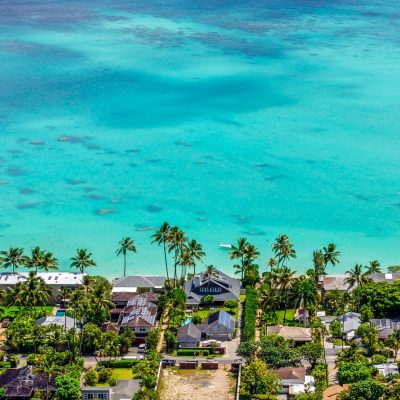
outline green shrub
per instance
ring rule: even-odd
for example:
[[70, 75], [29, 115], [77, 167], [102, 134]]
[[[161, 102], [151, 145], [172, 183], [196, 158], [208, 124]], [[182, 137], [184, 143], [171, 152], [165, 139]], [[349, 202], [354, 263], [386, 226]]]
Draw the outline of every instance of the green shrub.
[[355, 362], [341, 362], [339, 365], [338, 376], [340, 384], [352, 383], [369, 379], [372, 375], [374, 368], [364, 364]]
[[90, 386], [94, 386], [99, 380], [99, 375], [97, 371], [95, 370], [89, 370], [85, 375], [85, 379], [86, 385]]
[[374, 354], [372, 357], [372, 362], [375, 364], [382, 364], [387, 362], [387, 357], [385, 355], [381, 354]]
[[110, 369], [103, 369], [98, 372], [98, 382], [100, 383], [104, 383], [108, 381], [108, 380], [112, 375], [112, 370]]
[[7, 361], [11, 366], [11, 368], [16, 368], [18, 366], [19, 362], [19, 360], [17, 356], [13, 355], [9, 355], [8, 357], [7, 355]]
[[256, 317], [258, 306], [258, 294], [257, 290], [250, 286], [246, 287], [246, 297], [244, 311], [243, 337], [242, 339], [243, 341], [252, 340], [255, 338], [255, 333]]
[[177, 356], [208, 356], [210, 352], [208, 349], [203, 349], [199, 348], [201, 349], [179, 349], [177, 352]]
[[111, 386], [115, 386], [117, 384], [117, 380], [118, 381], [116, 377], [112, 376], [111, 375], [107, 381], [107, 383]]
[[122, 360], [121, 360], [101, 361], [98, 365], [106, 368], [130, 368], [134, 365], [140, 362], [142, 360], [136, 359], [124, 359]]

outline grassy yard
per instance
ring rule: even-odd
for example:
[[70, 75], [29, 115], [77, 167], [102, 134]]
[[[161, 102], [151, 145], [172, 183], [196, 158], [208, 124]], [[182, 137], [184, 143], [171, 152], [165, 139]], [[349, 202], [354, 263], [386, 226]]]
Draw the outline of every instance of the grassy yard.
[[[195, 315], [201, 318], [202, 323], [209, 315], [213, 314], [219, 310], [223, 310], [227, 312], [229, 312], [229, 309], [225, 307], [211, 307], [214, 308], [213, 310], [209, 309], [203, 309], [196, 311], [193, 315], [194, 317]], [[234, 313], [233, 315], [237, 321], [238, 317], [238, 308], [234, 308], [236, 309], [233, 309]]]
[[[116, 378], [118, 380], [122, 379], [125, 380], [133, 379], [132, 369], [130, 368], [116, 368], [114, 369], [113, 370], [113, 374], [112, 376]], [[97, 383], [96, 386], [109, 386], [108, 383]]]
[[[30, 310], [26, 307], [20, 308], [16, 306], [9, 306], [7, 307], [1, 307], [1, 314], [0, 314], [2, 318], [13, 318], [17, 315], [22, 311], [26, 311]], [[38, 306], [34, 307], [34, 310], [41, 311], [45, 311], [47, 315], [51, 315], [51, 313], [54, 307], [52, 306]]]
[[[294, 319], [295, 314], [295, 310], [293, 309], [288, 309], [286, 312], [286, 323], [291, 323], [295, 322]], [[277, 310], [278, 320], [278, 324], [283, 324], [284, 314], [284, 310], [279, 310], [278, 312]]]

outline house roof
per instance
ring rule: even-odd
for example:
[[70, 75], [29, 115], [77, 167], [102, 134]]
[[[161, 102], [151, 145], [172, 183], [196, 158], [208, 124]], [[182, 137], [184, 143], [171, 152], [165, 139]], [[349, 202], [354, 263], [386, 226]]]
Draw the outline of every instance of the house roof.
[[399, 372], [399, 368], [397, 364], [395, 363], [386, 363], [382, 364], [377, 364], [373, 366], [379, 371], [380, 375], [381, 374], [384, 376], [386, 376], [390, 374], [398, 374]]
[[[187, 304], [195, 305], [199, 304], [202, 297], [206, 294], [211, 294], [215, 301], [222, 302], [226, 300], [239, 300], [240, 294], [240, 280], [231, 277], [219, 270], [216, 270], [216, 275], [208, 278], [203, 271], [192, 278], [185, 282], [185, 291], [187, 295]], [[198, 291], [201, 286], [208, 284], [209, 283], [221, 288], [221, 292], [209, 293], [202, 293]]]
[[146, 300], [146, 297], [142, 296], [136, 296], [129, 300], [126, 306], [121, 314], [120, 321], [120, 326], [139, 327], [151, 327], [155, 326], [157, 311], [157, 306], [153, 303]]
[[376, 273], [369, 275], [369, 279], [370, 279], [375, 282], [383, 282], [392, 283], [395, 281], [400, 279], [400, 273]]
[[11, 368], [4, 372], [0, 377], [0, 387], [6, 388], [5, 397], [22, 398], [31, 397], [34, 390], [45, 390], [47, 386], [50, 391], [55, 391], [54, 380], [48, 381], [47, 375], [43, 373], [34, 374], [32, 365], [21, 368]]
[[[138, 288], [159, 288], [159, 289], [163, 288], [166, 278], [162, 276], [129, 276], [125, 277], [115, 278], [112, 282], [113, 288], [113, 292], [124, 291], [129, 291], [136, 292]], [[129, 290], [126, 289], [129, 288]]]
[[321, 278], [321, 287], [326, 291], [337, 289], [342, 291], [346, 291], [350, 288], [349, 287], [347, 283], [345, 283], [346, 275], [326, 275]]
[[79, 326], [78, 328], [74, 319], [68, 316], [45, 316], [35, 321], [35, 325], [49, 326], [54, 325], [65, 327], [68, 330], [74, 328], [74, 327], [78, 330], [79, 330]]
[[357, 329], [361, 324], [361, 317], [359, 313], [351, 312], [347, 312], [349, 313], [344, 314], [337, 319], [342, 323], [342, 329], [345, 334], [353, 331]]
[[111, 331], [118, 333], [119, 333], [120, 328], [112, 323], [110, 322], [106, 322], [102, 324], [100, 328], [102, 332], [106, 332]]
[[194, 339], [199, 340], [201, 337], [201, 331], [197, 326], [192, 323], [189, 323], [179, 328], [177, 332], [177, 337], [178, 341], [183, 339], [187, 337], [188, 336]]
[[350, 385], [347, 384], [342, 386], [340, 385], [335, 385], [331, 386], [324, 390], [323, 395], [323, 400], [336, 400], [338, 395], [345, 390], [347, 390]]
[[311, 333], [311, 329], [309, 328], [276, 325], [274, 326], [270, 326], [266, 329], [268, 334], [276, 334], [290, 340], [299, 341], [312, 341]]
[[127, 302], [134, 297], [139, 295], [146, 298], [148, 301], [155, 302], [159, 299], [159, 294], [153, 293], [146, 293], [140, 294], [133, 292], [127, 292], [122, 291], [120, 292], [113, 292], [112, 295], [112, 301], [115, 302]]
[[207, 326], [216, 325], [221, 325], [233, 331], [235, 328], [236, 323], [236, 319], [231, 315], [223, 310], [220, 310], [215, 313], [209, 316], [206, 320], [206, 324]]
[[108, 392], [111, 400], [119, 400], [132, 399], [133, 395], [140, 390], [140, 384], [141, 380], [136, 379], [125, 380], [123, 379], [118, 381], [116, 385], [112, 387], [103, 387], [105, 386], [98, 387], [94, 387], [86, 386], [81, 388], [81, 393], [87, 393]]
[[[87, 274], [76, 273], [70, 272], [38, 272], [37, 276], [43, 279], [46, 284], [53, 285], [61, 286], [63, 285], [68, 286], [81, 285], [83, 281], [83, 277]], [[23, 282], [28, 278], [29, 274], [28, 272], [17, 272], [19, 273], [2, 272], [0, 275], [0, 285], [15, 285], [19, 282]]]
[[299, 368], [281, 368], [272, 370], [271, 372], [278, 376], [282, 381], [294, 381], [290, 383], [304, 383], [305, 381], [306, 372], [305, 368], [297, 367]]

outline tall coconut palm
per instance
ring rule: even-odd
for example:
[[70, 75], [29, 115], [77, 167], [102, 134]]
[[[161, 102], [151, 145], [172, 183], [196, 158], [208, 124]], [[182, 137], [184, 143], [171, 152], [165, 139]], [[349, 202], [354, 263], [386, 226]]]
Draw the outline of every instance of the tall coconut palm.
[[52, 293], [51, 289], [45, 282], [42, 278], [38, 277], [36, 271], [30, 271], [28, 278], [24, 281], [18, 284], [18, 292], [16, 300], [16, 304], [22, 306], [28, 306], [31, 311], [35, 306], [42, 306], [46, 305]]
[[286, 323], [286, 315], [288, 306], [289, 294], [292, 287], [295, 281], [295, 271], [293, 271], [288, 267], [283, 267], [279, 269], [278, 274], [277, 281], [280, 292], [284, 302], [284, 315], [283, 322]]
[[363, 287], [362, 286], [369, 281], [367, 277], [362, 271], [363, 268], [361, 264], [356, 264], [354, 268], [347, 271], [346, 270], [346, 275], [348, 275], [349, 276], [345, 278], [345, 282], [348, 286], [349, 291], [350, 290], [355, 286]]
[[272, 258], [269, 258], [267, 262], [267, 266], [271, 267], [270, 268], [270, 272], [272, 273], [275, 267], [276, 269], [277, 265], [277, 262], [275, 258], [271, 257]]
[[341, 350], [338, 357], [338, 361], [341, 362], [341, 361], [346, 362], [353, 362], [357, 363], [358, 362], [363, 363], [367, 361], [365, 350], [360, 347], [356, 341], [351, 341], [349, 346], [348, 347]]
[[126, 275], [126, 256], [128, 251], [134, 253], [136, 253], [136, 248], [134, 240], [129, 237], [123, 237], [121, 241], [119, 241], [119, 246], [117, 250], [116, 251], [116, 255], [118, 256], [123, 253], [124, 263], [124, 278]]
[[382, 271], [380, 264], [381, 263], [377, 260], [374, 260], [369, 262], [369, 267], [367, 267], [367, 271], [365, 273], [366, 276], [368, 276], [375, 273], [381, 273]]
[[311, 274], [314, 279], [316, 286], [318, 286], [321, 276], [327, 275], [326, 274], [325, 269], [326, 265], [325, 262], [324, 253], [320, 250], [318, 251], [314, 251], [313, 254], [313, 273]]
[[191, 239], [193, 240], [188, 241], [187, 246], [186, 244], [187, 251], [192, 258], [193, 262], [193, 273], [195, 276], [196, 272], [196, 260], [202, 262], [203, 258], [206, 255], [201, 244], [196, 241], [197, 240]]
[[16, 247], [17, 248], [10, 247], [9, 249], [4, 251], [0, 251], [0, 260], [2, 264], [1, 265], [2, 268], [8, 268], [12, 267], [14, 274], [16, 269], [17, 269], [21, 266], [25, 265], [26, 259], [24, 255], [24, 249]]
[[204, 277], [208, 279], [209, 283], [211, 279], [211, 278], [219, 276], [218, 275], [218, 273], [214, 265], [209, 265], [205, 267], [207, 268], [206, 269], [203, 275]]
[[284, 235], [279, 235], [276, 239], [275, 243], [272, 244], [272, 249], [278, 261], [278, 266], [287, 266], [288, 261], [292, 258], [296, 258], [296, 252], [289, 238], [286, 234], [282, 234]]
[[41, 247], [37, 246], [32, 249], [31, 250], [31, 255], [26, 257], [25, 258], [25, 265], [29, 268], [34, 268], [36, 273], [38, 270], [41, 266], [43, 262], [45, 251], [39, 248]]
[[71, 263], [70, 267], [72, 268], [76, 268], [83, 274], [85, 271], [85, 269], [91, 267], [96, 266], [96, 264], [94, 260], [92, 260], [92, 253], [88, 252], [87, 249], [77, 249], [76, 255], [70, 259]]
[[315, 306], [317, 299], [317, 291], [316, 286], [314, 280], [308, 278], [303, 276], [301, 276], [296, 282], [293, 287], [294, 298], [298, 306], [302, 306], [304, 311], [303, 314], [303, 323], [306, 328], [307, 323], [306, 316], [306, 312], [311, 306]]
[[64, 308], [65, 309], [64, 318], [64, 330], [66, 330], [66, 321], [67, 315], [66, 311], [67, 305], [67, 300], [70, 299], [72, 291], [69, 287], [63, 286], [61, 286], [59, 290], [60, 293], [59, 294], [57, 297], [57, 299], [61, 300]]
[[177, 267], [179, 260], [179, 256], [183, 253], [184, 246], [187, 240], [187, 237], [185, 237], [185, 232], [181, 230], [176, 226], [175, 226], [170, 229], [170, 233], [168, 236], [168, 244], [169, 242], [168, 248], [169, 252], [174, 252], [174, 281], [176, 286], [177, 276]]
[[[230, 255], [230, 259], [239, 259], [241, 263], [241, 269], [240, 267], [241, 273], [241, 279], [243, 279], [244, 273], [244, 268], [245, 250], [249, 243], [248, 243], [246, 238], [242, 237], [237, 240], [237, 245], [231, 245], [231, 249], [229, 253]], [[235, 264], [235, 268], [237, 268], [236, 266]]]
[[58, 262], [57, 258], [54, 257], [52, 252], [45, 251], [43, 257], [42, 262], [39, 268], [46, 271], [47, 272], [50, 270], [57, 270], [58, 268]]
[[400, 330], [394, 330], [394, 331], [388, 338], [386, 342], [387, 342], [388, 347], [394, 350], [394, 361], [398, 360], [397, 359], [398, 352], [400, 348]]
[[329, 243], [328, 246], [324, 247], [323, 248], [324, 259], [325, 267], [330, 263], [333, 266], [340, 262], [339, 258], [341, 254], [340, 252], [336, 250], [336, 245], [333, 243]]
[[158, 245], [162, 244], [163, 246], [165, 263], [166, 273], [167, 279], [169, 279], [169, 275], [167, 257], [167, 253], [166, 249], [169, 237], [170, 237], [170, 232], [171, 228], [168, 222], [164, 222], [160, 227], [152, 236], [152, 239], [153, 237], [152, 243], [157, 243]]
[[186, 267], [190, 267], [194, 268], [195, 263], [193, 258], [186, 248], [185, 250], [183, 250], [179, 257], [178, 262], [178, 263], [181, 267], [181, 279], [185, 280], [186, 274]]

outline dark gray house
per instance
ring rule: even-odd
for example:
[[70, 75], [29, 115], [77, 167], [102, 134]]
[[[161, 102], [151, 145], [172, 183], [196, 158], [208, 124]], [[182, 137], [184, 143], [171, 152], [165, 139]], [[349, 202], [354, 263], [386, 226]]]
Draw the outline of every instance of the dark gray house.
[[232, 299], [233, 300], [239, 300], [240, 296], [240, 280], [231, 277], [218, 270], [216, 270], [215, 276], [207, 277], [204, 273], [196, 274], [193, 278], [188, 280], [185, 284], [185, 291], [187, 295], [187, 299], [186, 303], [187, 307], [197, 307], [200, 303], [202, 297], [208, 295], [213, 295], [215, 305], [223, 305], [224, 301]]
[[224, 340], [232, 340], [235, 329], [236, 323], [236, 319], [231, 315], [223, 310], [219, 310], [219, 311], [213, 314], [206, 319], [206, 323], [203, 325], [201, 325], [201, 330], [205, 335], [207, 339]]
[[202, 334], [201, 330], [195, 325], [191, 323], [189, 323], [179, 328], [177, 332], [177, 337], [178, 343], [180, 348], [197, 347], [198, 343], [201, 338], [201, 334]]

